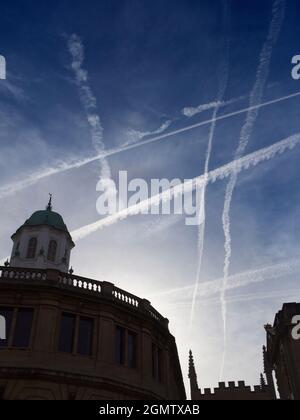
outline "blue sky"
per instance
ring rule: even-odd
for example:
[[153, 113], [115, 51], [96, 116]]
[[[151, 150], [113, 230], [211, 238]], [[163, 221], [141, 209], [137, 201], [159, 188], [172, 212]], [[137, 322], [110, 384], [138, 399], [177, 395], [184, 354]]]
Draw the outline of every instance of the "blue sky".
[[[185, 107], [196, 107], [218, 100], [220, 63], [226, 61], [228, 76], [223, 100], [243, 98], [219, 109], [219, 115], [248, 107], [250, 95], [256, 82], [260, 56], [271, 25], [273, 1], [169, 0], [154, 1], [138, 0], [65, 1], [12, 1], [2, 5], [0, 21], [0, 53], [7, 59], [7, 80], [0, 82], [0, 182], [1, 222], [0, 258], [7, 256], [11, 248], [10, 236], [32, 212], [45, 206], [50, 191], [54, 194], [54, 206], [64, 217], [71, 231], [97, 221], [96, 202], [99, 195], [96, 186], [99, 176], [99, 161], [45, 178], [15, 192], [14, 185], [60, 163], [84, 159], [95, 155], [90, 129], [71, 67], [72, 59], [67, 45], [73, 33], [80, 38], [85, 55], [82, 67], [88, 72], [88, 84], [97, 102], [97, 112], [104, 130], [103, 143], [105, 149], [112, 149], [131, 141], [133, 131], [145, 133], [155, 132], [170, 120], [168, 132], [212, 118], [214, 107], [188, 118], [181, 113]], [[261, 370], [261, 347], [264, 342], [263, 324], [270, 322], [284, 301], [297, 301], [300, 295], [297, 283], [300, 269], [295, 262], [298, 257], [300, 196], [298, 192], [299, 162], [299, 146], [239, 174], [231, 205], [232, 255], [229, 275], [268, 268], [270, 272], [262, 281], [227, 290], [228, 307], [227, 354], [224, 377], [229, 380], [245, 380], [254, 385]], [[187, 331], [192, 299], [192, 288], [180, 290], [195, 283], [199, 256], [197, 227], [187, 227], [180, 216], [140, 216], [128, 218], [87, 236], [76, 244], [72, 262], [76, 273], [116, 283], [120, 287], [144, 297], [150, 297], [153, 303], [171, 322], [171, 331], [176, 335], [185, 378], [187, 373], [187, 350], [193, 349], [201, 386], [214, 386], [218, 381], [223, 349], [223, 326], [220, 294], [197, 296], [194, 322], [191, 330]], [[193, 178], [203, 173], [210, 128], [210, 124], [108, 158], [112, 178], [117, 180], [119, 170], [127, 170], [130, 178]], [[273, 44], [261, 101], [268, 101], [300, 91], [300, 82], [291, 78], [291, 57], [300, 53], [299, 40], [300, 3], [296, 0], [277, 2], [285, 11], [278, 38]], [[222, 287], [224, 256], [224, 237], [222, 217], [227, 179], [208, 186], [206, 193], [206, 223], [201, 284], [217, 280]], [[299, 133], [299, 96], [261, 109], [253, 124], [245, 155]], [[247, 113], [218, 122], [215, 128], [209, 170], [233, 161]], [[224, 4], [231, 17], [229, 22], [224, 16]], [[1, 189], [5, 186], [9, 193], [1, 199]], [[229, 54], [226, 60], [226, 46], [229, 41]], [[291, 267], [278, 272], [276, 268]]]

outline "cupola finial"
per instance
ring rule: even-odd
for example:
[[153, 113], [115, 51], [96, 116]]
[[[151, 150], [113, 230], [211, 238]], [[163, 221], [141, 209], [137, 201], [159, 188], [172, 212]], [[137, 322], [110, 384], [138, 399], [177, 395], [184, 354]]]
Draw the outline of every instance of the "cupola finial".
[[52, 197], [53, 197], [51, 193], [49, 193], [50, 198], [49, 199], [48, 206], [47, 204], [46, 210], [51, 211], [52, 211]]

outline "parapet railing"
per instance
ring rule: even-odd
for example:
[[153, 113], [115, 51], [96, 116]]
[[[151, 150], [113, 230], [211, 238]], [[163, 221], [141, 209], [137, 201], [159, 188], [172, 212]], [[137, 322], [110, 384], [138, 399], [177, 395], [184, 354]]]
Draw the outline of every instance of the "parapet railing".
[[152, 318], [164, 326], [168, 328], [169, 321], [165, 318], [156, 310], [152, 307], [150, 302], [144, 299], [142, 299], [123, 290], [118, 288], [114, 284], [106, 282], [100, 282], [95, 280], [89, 279], [71, 274], [63, 273], [56, 270], [23, 268], [7, 267], [0, 267], [0, 281], [12, 281], [25, 283], [42, 283], [70, 290], [79, 290], [86, 294], [87, 293], [96, 296], [102, 297], [114, 301], [119, 304], [129, 307], [134, 310], [145, 313]]

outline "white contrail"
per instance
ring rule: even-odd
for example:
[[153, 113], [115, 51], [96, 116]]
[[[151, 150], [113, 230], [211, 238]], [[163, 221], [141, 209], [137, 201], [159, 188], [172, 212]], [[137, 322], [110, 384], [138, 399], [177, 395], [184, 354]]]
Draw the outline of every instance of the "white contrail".
[[[211, 124], [213, 121], [213, 119], [209, 119], [195, 124], [190, 125], [180, 129], [167, 133], [145, 140], [135, 144], [130, 145], [123, 147], [122, 146], [109, 150], [102, 155], [96, 157], [90, 160], [90, 162], [97, 160], [102, 156], [108, 157], [140, 147], [157, 142], [164, 139], [195, 129]], [[266, 107], [290, 99], [300, 96], [300, 91], [292, 94], [288, 95], [256, 105], [245, 108], [229, 113], [220, 116], [215, 119], [216, 122], [227, 119], [246, 113]]]
[[1, 199], [14, 194], [17, 192], [29, 187], [46, 178], [69, 170], [79, 168], [91, 162], [91, 158], [80, 160], [75, 160], [67, 162], [59, 162], [56, 166], [50, 167], [42, 168], [38, 171], [32, 174], [20, 181], [14, 183], [8, 184], [0, 188], [0, 197]]
[[[239, 289], [254, 284], [264, 283], [269, 281], [287, 277], [293, 275], [298, 274], [300, 270], [300, 262], [299, 258], [294, 258], [281, 263], [268, 265], [254, 270], [250, 270], [229, 276], [226, 289], [227, 291]], [[222, 287], [222, 279], [215, 279], [215, 280], [204, 282], [200, 285], [198, 296], [201, 300], [201, 302], [205, 302], [205, 299], [211, 298], [219, 293]], [[155, 293], [149, 296], [152, 299], [157, 298], [162, 298], [166, 299], [168, 296], [172, 297], [172, 301], [174, 301], [174, 297], [178, 296], [179, 297], [186, 296], [186, 303], [190, 306], [190, 299], [187, 295], [194, 290], [194, 285], [188, 285], [190, 286], [181, 287]], [[3, 266], [5, 262], [10, 257], [5, 257], [0, 262], [0, 266]]]
[[[227, 291], [245, 287], [254, 284], [263, 283], [268, 281], [282, 278], [299, 273], [300, 269], [300, 259], [293, 258], [282, 263], [268, 265], [254, 270], [249, 270], [229, 276], [226, 288]], [[200, 298], [205, 298], [213, 296], [219, 293], [222, 289], [222, 279], [217, 279], [205, 282], [200, 285], [198, 297]], [[163, 297], [172, 296], [172, 300], [174, 300], [174, 295], [181, 297], [193, 291], [194, 285], [190, 285], [184, 287], [163, 291], [152, 295], [151, 297]], [[190, 303], [190, 298], [186, 296], [186, 300]]]
[[197, 107], [186, 107], [182, 110], [182, 114], [187, 117], [190, 118], [198, 114], [209, 110], [212, 109], [224, 107], [239, 102], [248, 98], [249, 97], [245, 95], [239, 97], [230, 99], [226, 101], [220, 100], [215, 101], [205, 104], [200, 105]]
[[[141, 142], [123, 147], [115, 148], [101, 153], [94, 156], [81, 159], [71, 159], [68, 161], [64, 161], [60, 162], [55, 166], [43, 168], [32, 174], [20, 181], [6, 185], [0, 188], [0, 199], [4, 198], [35, 184], [39, 181], [53, 175], [59, 174], [69, 170], [80, 168], [106, 157], [112, 156], [136, 148], [182, 133], [213, 123], [211, 119], [205, 121], [185, 127], [181, 129], [154, 137]], [[295, 98], [300, 96], [300, 92], [296, 92], [270, 101], [265, 102], [257, 106], [249, 107], [230, 113], [220, 116], [215, 119], [216, 122], [222, 120], [230, 118], [256, 109], [260, 109], [280, 102]]]
[[[250, 109], [247, 114], [246, 121], [242, 129], [239, 144], [235, 154], [236, 159], [240, 158], [244, 153], [250, 139], [254, 125], [258, 116], [258, 112], [259, 108], [253, 108], [261, 103], [268, 77], [273, 48], [278, 39], [285, 14], [285, 0], [275, 0], [272, 9], [272, 19], [270, 25], [267, 39], [264, 44], [261, 52], [259, 64], [256, 75], [256, 80], [250, 96]], [[237, 173], [233, 171], [227, 186], [226, 190], [223, 214], [222, 218], [225, 241], [225, 250], [224, 273], [223, 286], [220, 299], [221, 300], [224, 336], [224, 345], [223, 356], [220, 374], [220, 380], [223, 376], [226, 356], [226, 340], [227, 318], [227, 308], [225, 296], [229, 273], [232, 252], [231, 241], [230, 211], [233, 194], [237, 181]]]
[[[229, 72], [230, 39], [229, 35], [231, 16], [231, 1], [223, 0], [224, 23], [226, 36], [225, 47], [225, 53], [224, 57], [221, 61], [219, 71], [218, 69], [219, 90], [215, 108], [213, 112], [212, 123], [210, 129], [208, 143], [205, 160], [204, 171], [204, 178], [208, 174], [211, 156], [214, 136], [217, 123], [216, 120], [218, 114], [225, 94], [228, 82]], [[198, 224], [199, 222], [198, 237], [198, 262], [196, 274], [196, 278], [190, 314], [190, 328], [191, 328], [193, 321], [198, 290], [201, 278], [203, 257], [206, 222], [206, 182], [201, 190], [201, 196], [199, 217]]]
[[148, 131], [144, 132], [139, 130], [132, 129], [128, 129], [126, 133], [125, 132], [125, 136], [128, 140], [121, 146], [123, 147], [138, 143], [140, 141], [144, 138], [150, 136], [158, 135], [161, 134], [169, 128], [172, 122], [172, 120], [166, 120], [157, 130], [153, 131]]
[[[289, 137], [274, 144], [247, 155], [209, 172], [206, 177], [202, 176], [197, 177], [182, 184], [173, 189], [171, 195], [169, 189], [155, 196], [136, 205], [113, 215], [100, 220], [92, 224], [85, 226], [73, 231], [71, 234], [75, 242], [105, 227], [113, 224], [130, 216], [141, 213], [144, 209], [148, 209], [153, 203], [157, 205], [163, 200], [169, 200], [182, 193], [183, 185], [185, 186], [185, 191], [195, 190], [196, 188], [200, 188], [208, 183], [212, 183], [227, 178], [234, 172], [238, 173], [242, 171], [258, 165], [259, 163], [270, 160], [276, 156], [281, 154], [288, 150], [291, 150], [300, 144], [300, 133]], [[1, 265], [11, 257], [7, 256], [1, 260]]]
[[[256, 301], [260, 300], [275, 299], [280, 299], [281, 301], [284, 299], [291, 299], [295, 300], [295, 296], [300, 296], [300, 288], [296, 289], [285, 289], [268, 292], [260, 292], [244, 294], [240, 294], [227, 297], [227, 303], [236, 303]], [[211, 298], [201, 298], [201, 307], [216, 306], [219, 302], [219, 297], [213, 297]], [[180, 301], [173, 301], [167, 304], [179, 308], [180, 306], [187, 307], [190, 305], [190, 302], [184, 301], [178, 300]]]
[[[83, 68], [84, 56], [84, 48], [81, 40], [79, 36], [74, 34], [68, 39], [68, 47], [72, 58], [72, 62], [71, 66], [75, 76], [75, 81], [80, 93], [80, 98], [86, 114], [87, 121], [89, 125], [93, 144], [95, 150], [98, 155], [104, 153], [105, 149], [103, 141], [103, 128], [99, 117], [97, 114], [97, 101], [88, 83], [88, 76], [87, 71]], [[100, 175], [100, 180], [105, 189], [112, 188], [114, 184], [111, 181], [111, 170], [106, 158], [104, 156], [99, 159], [101, 168]], [[116, 194], [115, 189], [110, 193]]]
[[[295, 296], [300, 295], [300, 288], [296, 289], [285, 289], [267, 292], [260, 292], [244, 294], [237, 295], [228, 297], [226, 302], [234, 303], [247, 302], [261, 300], [274, 299], [278, 299], [278, 297], [281, 301], [284, 299], [290, 298], [295, 299]], [[208, 299], [203, 301], [205, 306], [218, 304], [219, 299], [217, 298]]]
[[[181, 114], [188, 118], [194, 117], [194, 116], [206, 111], [219, 107], [222, 108], [236, 103], [242, 101], [249, 99], [249, 95], [241, 95], [243, 96], [236, 97], [226, 100], [220, 100], [214, 101], [204, 104], [200, 104], [199, 106], [195, 107], [186, 107], [182, 109]], [[273, 83], [269, 85], [266, 87], [271, 88], [277, 85], [277, 83]]]
[[259, 150], [209, 172], [206, 176], [202, 175], [178, 185], [174, 188], [163, 192], [141, 202], [89, 225], [80, 228], [71, 233], [76, 241], [83, 238], [96, 231], [103, 228], [114, 224], [131, 216], [139, 214], [153, 206], [158, 206], [164, 200], [170, 200], [185, 192], [189, 192], [208, 184], [228, 177], [233, 173], [237, 173], [255, 166], [261, 162], [269, 160], [273, 158], [277, 155], [291, 149], [300, 144], [300, 133], [278, 142], [268, 147], [263, 148]]

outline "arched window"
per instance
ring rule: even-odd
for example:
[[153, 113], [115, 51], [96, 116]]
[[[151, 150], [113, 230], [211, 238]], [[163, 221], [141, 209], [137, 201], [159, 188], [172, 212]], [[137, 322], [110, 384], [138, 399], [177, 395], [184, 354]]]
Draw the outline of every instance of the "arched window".
[[15, 250], [15, 255], [14, 253], [15, 257], [21, 256], [20, 255], [20, 251], [19, 250], [20, 246], [20, 242], [19, 241], [16, 245]]
[[54, 262], [56, 258], [57, 246], [57, 242], [55, 240], [51, 240], [49, 244], [48, 251], [47, 259], [50, 261]]
[[37, 244], [37, 238], [31, 238], [29, 242], [27, 250], [27, 254], [26, 258], [29, 259], [34, 259], [36, 254]]

